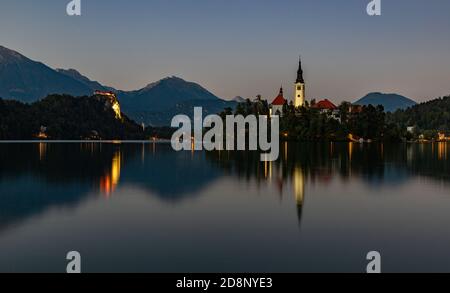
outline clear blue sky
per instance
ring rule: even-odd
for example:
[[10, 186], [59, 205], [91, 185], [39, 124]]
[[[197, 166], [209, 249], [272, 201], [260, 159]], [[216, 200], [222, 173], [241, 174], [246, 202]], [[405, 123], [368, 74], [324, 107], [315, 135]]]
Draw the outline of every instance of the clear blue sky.
[[0, 45], [16, 50], [31, 58], [59, 68], [74, 68], [91, 78], [120, 89], [138, 89], [165, 76], [176, 75], [188, 80], [198, 82], [219, 96], [225, 98], [237, 96], [251, 97], [260, 94], [270, 99], [276, 96], [280, 84], [284, 85], [287, 94], [292, 95], [292, 84], [295, 79], [298, 55], [303, 57], [308, 98], [330, 98], [337, 102], [344, 100], [353, 100], [371, 91], [396, 92], [421, 101], [450, 93], [450, 0], [382, 0], [382, 17], [368, 17], [365, 8], [370, 0], [148, 0], [144, 1], [106, 0], [82, 0], [82, 17], [70, 17], [65, 14], [65, 7], [70, 0], [0, 0]]

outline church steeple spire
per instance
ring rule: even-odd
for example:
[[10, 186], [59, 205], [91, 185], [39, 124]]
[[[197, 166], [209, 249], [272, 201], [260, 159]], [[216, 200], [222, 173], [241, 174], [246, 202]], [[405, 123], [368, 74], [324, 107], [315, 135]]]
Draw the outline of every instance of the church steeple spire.
[[299, 59], [299, 65], [297, 73], [297, 77], [295, 85], [295, 92], [294, 103], [295, 107], [299, 107], [304, 106], [305, 102], [305, 96], [306, 98], [305, 89], [306, 87], [305, 82], [303, 76], [301, 57]]
[[303, 73], [302, 66], [301, 57], [300, 55], [299, 62], [299, 67], [297, 73], [297, 78], [296, 83], [304, 83]]

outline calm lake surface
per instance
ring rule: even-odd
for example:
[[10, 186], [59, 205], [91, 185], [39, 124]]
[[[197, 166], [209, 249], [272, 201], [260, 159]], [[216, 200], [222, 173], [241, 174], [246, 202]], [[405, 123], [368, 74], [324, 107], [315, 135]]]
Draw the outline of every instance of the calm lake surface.
[[366, 272], [366, 253], [373, 250], [381, 252], [383, 272], [450, 272], [450, 144], [414, 144], [372, 145], [348, 144], [282, 144], [279, 162], [261, 164], [257, 153], [238, 153], [174, 152], [169, 144], [45, 143], [0, 143], [0, 272], [66, 272], [66, 253], [73, 250], [81, 252], [83, 272]]

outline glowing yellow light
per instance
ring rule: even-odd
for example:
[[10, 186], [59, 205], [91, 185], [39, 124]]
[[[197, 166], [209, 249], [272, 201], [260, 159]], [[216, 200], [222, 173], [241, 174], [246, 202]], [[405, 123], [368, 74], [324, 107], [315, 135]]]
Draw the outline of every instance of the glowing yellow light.
[[102, 96], [107, 97], [109, 101], [112, 105], [112, 108], [116, 115], [115, 119], [122, 119], [121, 111], [119, 101], [118, 103], [117, 97], [115, 93], [110, 92], [98, 91], [98, 90], [93, 93], [96, 95], [98, 95]]
[[288, 157], [288, 144], [286, 141], [284, 144], [284, 160], [287, 161]]
[[301, 168], [297, 167], [294, 170], [293, 178], [295, 198], [297, 205], [299, 206], [303, 205], [305, 189], [305, 185], [303, 172]]
[[46, 139], [49, 137], [44, 133], [40, 132], [37, 137], [37, 138], [42, 139]]
[[116, 115], [116, 119], [122, 119], [121, 111], [120, 106], [118, 102], [115, 102], [112, 107], [112, 108], [114, 111]]
[[353, 142], [349, 142], [348, 145], [349, 160], [351, 161], [352, 160], [353, 152]]
[[45, 143], [39, 143], [39, 159], [41, 162], [44, 158], [47, 150], [47, 144]]
[[111, 170], [109, 174], [107, 174], [100, 179], [100, 188], [103, 193], [109, 198], [113, 191], [114, 192], [118, 184], [120, 179], [121, 169], [121, 155], [120, 151], [119, 151], [114, 154], [114, 156], [112, 160]]
[[272, 160], [269, 164], [269, 180], [271, 180], [273, 175], [272, 172], [273, 174], [273, 164]]
[[442, 142], [438, 143], [438, 159], [441, 160], [446, 160], [447, 158], [447, 144], [445, 142]]
[[114, 157], [112, 163], [112, 167], [111, 174], [113, 186], [117, 186], [118, 182], [119, 183], [121, 167], [121, 156], [120, 152], [117, 152]]

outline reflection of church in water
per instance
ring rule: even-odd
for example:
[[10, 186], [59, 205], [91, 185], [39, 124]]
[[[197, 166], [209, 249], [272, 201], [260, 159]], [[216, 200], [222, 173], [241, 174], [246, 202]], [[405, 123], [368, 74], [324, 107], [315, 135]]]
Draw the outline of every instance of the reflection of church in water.
[[294, 170], [293, 180], [295, 201], [297, 205], [297, 209], [299, 220], [301, 220], [302, 211], [304, 202], [305, 186], [305, 181], [304, 175], [300, 167], [296, 167]]
[[[252, 176], [256, 177], [258, 182], [263, 182], [274, 188], [282, 201], [288, 200], [295, 204], [296, 211], [299, 222], [301, 221], [305, 197], [305, 172], [299, 164], [292, 164], [292, 157], [288, 157], [289, 146], [287, 142], [280, 146], [280, 160], [273, 162], [263, 162], [261, 166], [259, 160], [259, 155], [256, 154], [257, 162], [252, 159], [246, 159], [242, 160], [237, 157], [233, 159], [229, 158], [225, 162], [235, 162], [238, 169], [239, 167], [238, 163], [243, 161], [258, 163], [252, 167], [257, 167]], [[109, 198], [114, 194], [118, 187], [121, 176], [124, 158], [121, 147], [119, 146], [113, 150], [101, 177], [100, 175], [98, 186], [100, 192], [105, 198]], [[156, 145], [154, 142], [149, 144], [142, 144], [140, 155], [141, 163], [145, 165], [147, 152], [154, 157], [156, 152]], [[85, 144], [82, 151], [89, 152], [99, 152], [95, 144]], [[252, 170], [251, 166], [245, 166], [244, 170]], [[290, 156], [295, 154], [293, 149]], [[218, 162], [221, 162], [220, 157], [220, 152], [219, 155]]]
[[281, 199], [292, 196], [292, 198], [296, 205], [298, 220], [301, 221], [305, 197], [305, 175], [303, 170], [300, 165], [288, 166], [288, 144], [286, 141], [281, 148], [282, 161], [278, 162], [264, 162], [264, 179], [271, 183], [275, 183], [276, 188]]

